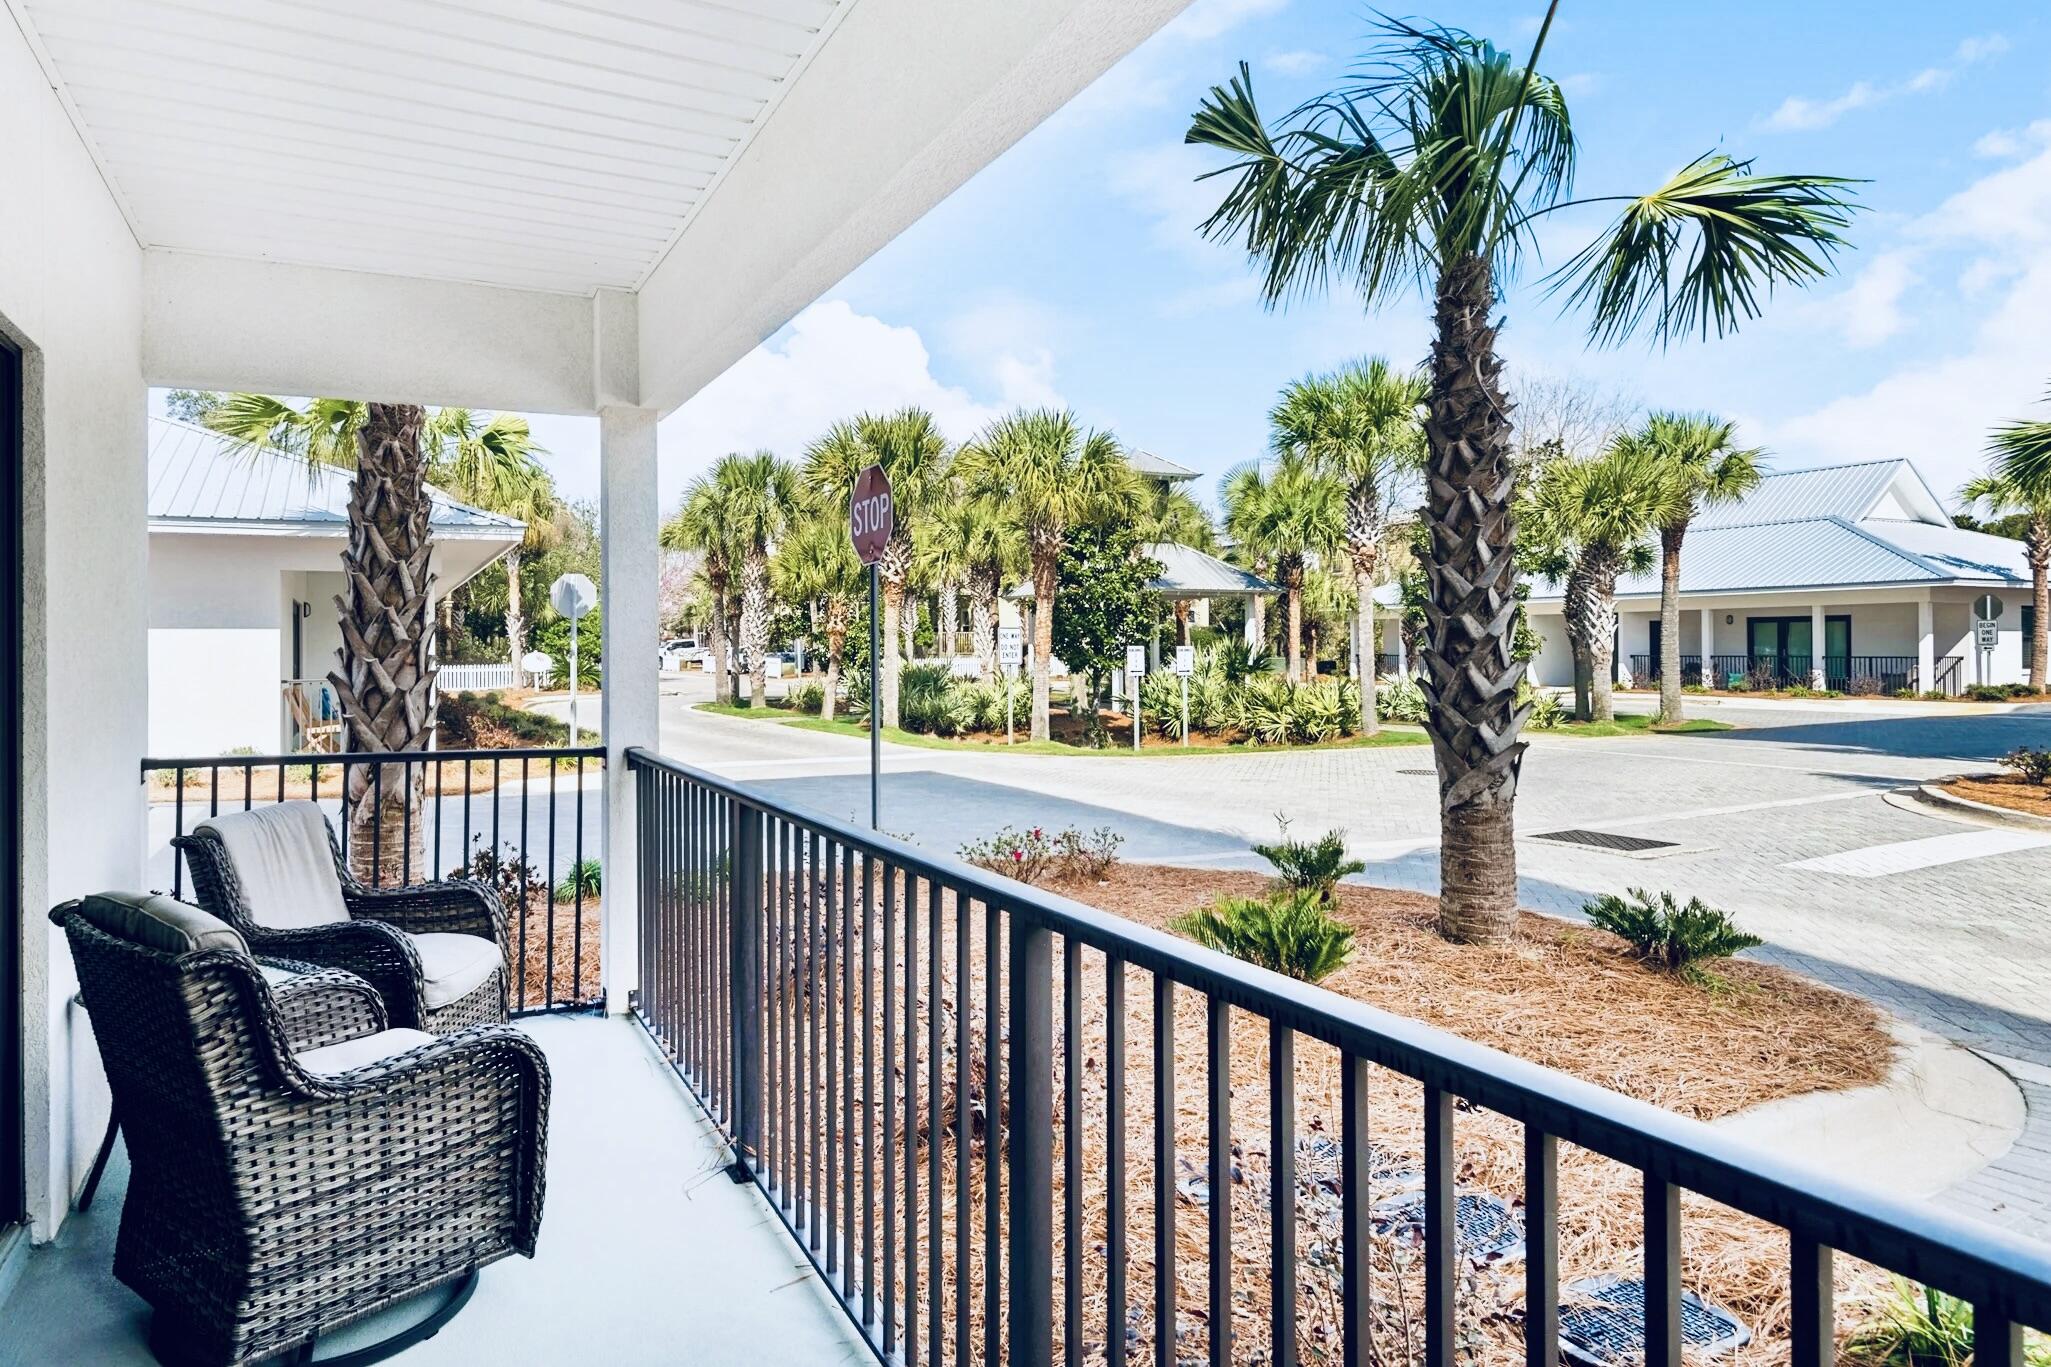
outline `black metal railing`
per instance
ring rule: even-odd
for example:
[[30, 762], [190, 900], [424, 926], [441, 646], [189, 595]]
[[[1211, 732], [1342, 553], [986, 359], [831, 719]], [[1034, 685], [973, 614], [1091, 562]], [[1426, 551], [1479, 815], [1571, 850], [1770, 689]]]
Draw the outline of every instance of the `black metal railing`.
[[[1632, 655], [1629, 660], [1632, 680], [1642, 683], [1657, 683], [1664, 674], [1661, 657], [1649, 655]], [[1698, 654], [1684, 654], [1679, 658], [1683, 684], [1687, 686], [1702, 684], [1702, 660]]]
[[[144, 759], [141, 768], [150, 810], [147, 877], [152, 886], [182, 898], [188, 885], [184, 859], [169, 843], [209, 816], [290, 799], [313, 799], [326, 810], [352, 872], [372, 886], [401, 886], [454, 876], [478, 877], [497, 886], [510, 919], [515, 1014], [601, 1005], [599, 926], [602, 893], [603, 793], [587, 793], [587, 778], [603, 780], [604, 747], [418, 751], [392, 757], [350, 753]], [[361, 800], [371, 808], [397, 809], [397, 820], [351, 822], [345, 814], [351, 773], [363, 774]]]
[[1935, 689], [1947, 695], [1957, 695], [1963, 691], [1962, 676], [1963, 656], [1944, 656], [1937, 659], [1934, 669]]
[[[1644, 1276], [1642, 1362], [1680, 1367], [1683, 1333], [1683, 1191], [1785, 1230], [1791, 1311], [1780, 1330], [1794, 1367], [1834, 1361], [1834, 1259], [1858, 1259], [1966, 1298], [1978, 1312], [1979, 1363], [2021, 1364], [2021, 1326], [2051, 1326], [2051, 1249], [1825, 1175], [1686, 1118], [888, 837], [772, 802], [744, 788], [635, 748], [640, 868], [637, 1015], [733, 1145], [737, 1175], [756, 1182], [880, 1360], [905, 1367], [1148, 1361], [1419, 1361], [1443, 1367], [1468, 1354], [1478, 1265], [1456, 1241], [1488, 1142], [1498, 1182], [1522, 1181], [1522, 1310], [1495, 1321], [1521, 1325], [1528, 1367], [1556, 1367], [1561, 1329], [1561, 1248], [1588, 1257], [1592, 1175], [1610, 1175], [1596, 1201], [1638, 1207], [1610, 1255]], [[1383, 1193], [1410, 1192], [1412, 1217], [1396, 1217]]]
[[[1842, 692], [1883, 694], [1919, 690], [1919, 662], [1916, 656], [1877, 655], [1873, 656], [1827, 656], [1822, 660], [1825, 688]], [[1813, 685], [1815, 665], [1810, 657], [1773, 654], [1745, 655], [1711, 655], [1709, 685], [1718, 688], [1780, 689]], [[1633, 678], [1656, 683], [1661, 671], [1660, 659], [1645, 655], [1631, 656]], [[1701, 682], [1701, 657], [1686, 654], [1681, 658], [1685, 684]], [[1941, 661], [1938, 676], [1944, 677]]]

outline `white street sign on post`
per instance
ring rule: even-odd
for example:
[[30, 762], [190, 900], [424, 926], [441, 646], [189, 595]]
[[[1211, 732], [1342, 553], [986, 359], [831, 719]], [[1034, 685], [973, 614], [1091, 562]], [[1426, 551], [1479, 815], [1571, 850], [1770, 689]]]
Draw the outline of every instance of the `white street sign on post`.
[[1998, 627], [1996, 621], [2002, 614], [2004, 604], [2000, 598], [1990, 593], [1979, 595], [1973, 603], [1976, 655], [1976, 682], [1983, 684], [1991, 682], [1991, 657], [1998, 644]]
[[577, 692], [579, 668], [579, 620], [597, 604], [597, 593], [592, 581], [584, 574], [572, 572], [562, 575], [550, 587], [550, 600], [553, 607], [570, 621], [569, 688], [569, 744], [574, 748], [578, 743], [578, 709]]
[[1136, 752], [1142, 748], [1140, 693], [1141, 681], [1146, 669], [1146, 651], [1143, 645], [1130, 645], [1126, 648], [1125, 685], [1133, 722], [1133, 747]]
[[1004, 690], [1006, 705], [1006, 745], [1012, 744], [1014, 731], [1014, 690], [1011, 685], [1013, 675], [1021, 666], [1023, 655], [1023, 635], [1021, 627], [998, 627], [997, 643], [1000, 677]]
[[1195, 648], [1191, 645], [1178, 645], [1175, 652], [1173, 670], [1178, 678], [1181, 716], [1181, 744], [1185, 747], [1189, 745], [1188, 679], [1193, 673], [1195, 661]]

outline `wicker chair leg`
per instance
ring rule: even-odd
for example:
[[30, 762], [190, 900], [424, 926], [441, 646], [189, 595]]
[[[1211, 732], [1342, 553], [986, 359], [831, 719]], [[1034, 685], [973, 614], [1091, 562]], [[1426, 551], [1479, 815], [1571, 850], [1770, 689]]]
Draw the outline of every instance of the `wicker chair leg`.
[[110, 1159], [113, 1146], [121, 1128], [118, 1110], [110, 1110], [108, 1125], [77, 1203], [77, 1210], [82, 1213], [90, 1209]]
[[[481, 1269], [472, 1267], [460, 1277], [424, 1292], [424, 1296], [442, 1295], [442, 1302], [430, 1315], [379, 1341], [341, 1355], [320, 1359], [320, 1367], [370, 1367], [433, 1338], [467, 1305], [477, 1287]], [[181, 1337], [162, 1313], [154, 1315], [148, 1345], [153, 1356], [168, 1367], [183, 1367], [194, 1360], [184, 1348]], [[319, 1339], [312, 1338], [265, 1359], [263, 1367], [303, 1367], [314, 1362]]]

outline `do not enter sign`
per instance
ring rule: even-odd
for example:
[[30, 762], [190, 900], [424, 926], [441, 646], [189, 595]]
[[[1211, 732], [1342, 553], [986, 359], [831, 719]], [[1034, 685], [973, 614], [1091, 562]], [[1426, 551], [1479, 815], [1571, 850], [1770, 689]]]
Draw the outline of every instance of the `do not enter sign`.
[[860, 472], [854, 484], [850, 507], [850, 529], [853, 548], [860, 562], [866, 565], [875, 563], [881, 558], [894, 530], [894, 506], [889, 482], [881, 465], [871, 465]]

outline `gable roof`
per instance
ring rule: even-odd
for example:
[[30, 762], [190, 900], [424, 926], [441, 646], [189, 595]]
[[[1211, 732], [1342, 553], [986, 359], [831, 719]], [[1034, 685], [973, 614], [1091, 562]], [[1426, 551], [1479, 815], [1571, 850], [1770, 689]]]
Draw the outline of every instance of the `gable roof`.
[[[1925, 584], [2028, 585], [2030, 574], [2022, 542], [1955, 527], [1940, 500], [1909, 461], [1886, 460], [1772, 474], [1742, 501], [1704, 512], [1689, 529], [1681, 559], [1682, 594], [1807, 589], [1839, 589]], [[1646, 573], [1623, 575], [1616, 589], [1619, 598], [1657, 597], [1661, 588], [1657, 566]], [[1534, 601], [1558, 601], [1563, 586], [1542, 579], [1533, 584]]]
[[1197, 478], [1198, 472], [1148, 452], [1140, 450], [1129, 450], [1126, 454], [1127, 463], [1138, 473], [1147, 477], [1172, 482], [1179, 482]]
[[[290, 530], [313, 534], [346, 534], [352, 477], [349, 472], [328, 467], [312, 468], [291, 456], [273, 451], [248, 449], [219, 434], [168, 418], [150, 419], [148, 514], [152, 528], [207, 531]], [[516, 540], [525, 534], [525, 523], [461, 503], [433, 488], [430, 524], [439, 537]]]
[[1152, 543], [1142, 547], [1142, 555], [1163, 565], [1162, 573], [1148, 585], [1152, 591], [1180, 598], [1196, 598], [1212, 596], [1259, 595], [1280, 593], [1278, 586], [1249, 571], [1192, 547], [1178, 543]]

